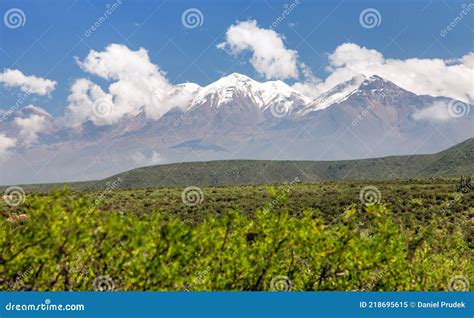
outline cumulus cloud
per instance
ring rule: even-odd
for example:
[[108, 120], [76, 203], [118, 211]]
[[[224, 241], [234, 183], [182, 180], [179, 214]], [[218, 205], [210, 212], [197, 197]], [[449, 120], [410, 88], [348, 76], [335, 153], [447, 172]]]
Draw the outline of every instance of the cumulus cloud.
[[94, 124], [99, 125], [113, 124], [125, 116], [130, 115], [135, 115], [142, 111], [150, 118], [157, 119], [174, 107], [183, 106], [181, 96], [174, 97], [169, 95], [173, 87], [168, 81], [159, 67], [150, 61], [147, 50], [141, 48], [136, 51], [130, 50], [127, 46], [116, 44], [111, 44], [103, 51], [99, 52], [91, 50], [86, 58], [82, 61], [78, 60], [78, 64], [84, 71], [112, 82], [106, 90], [87, 79], [80, 79], [75, 81], [71, 88], [71, 92], [69, 96], [68, 118], [76, 122], [81, 122], [88, 119], [92, 120]]
[[56, 81], [34, 76], [26, 76], [19, 70], [5, 69], [3, 73], [0, 73], [0, 83], [2, 83], [7, 87], [19, 87], [23, 92], [36, 94], [41, 95], [46, 95], [52, 92], [56, 85]]
[[14, 147], [16, 144], [16, 140], [8, 137], [3, 134], [0, 134], [0, 159], [3, 158], [8, 155], [10, 149]]
[[95, 125], [103, 125], [115, 122], [123, 116], [129, 109], [120, 109], [116, 110], [113, 101], [113, 96], [103, 91], [101, 87], [86, 79], [78, 79], [72, 84], [68, 98], [69, 103], [68, 108], [68, 120], [74, 124], [83, 122], [90, 119]]
[[301, 67], [304, 79], [304, 82], [297, 82], [292, 85], [292, 88], [299, 92], [305, 96], [314, 99], [324, 92], [328, 90], [323, 84], [324, 84], [323, 80], [314, 75], [311, 69], [302, 62]]
[[417, 112], [413, 115], [413, 118], [417, 120], [425, 120], [441, 122], [447, 121], [453, 118], [448, 110], [448, 106], [447, 103], [443, 102], [436, 102], [431, 106], [423, 109]]
[[437, 122], [444, 122], [468, 115], [470, 106], [468, 103], [464, 103], [457, 101], [451, 101], [450, 103], [442, 101], [438, 101], [433, 103], [430, 107], [425, 108], [413, 114], [413, 118], [416, 120], [423, 120]]
[[140, 152], [138, 152], [133, 155], [132, 154], [132, 159], [136, 164], [141, 165], [151, 165], [158, 164], [164, 161], [161, 155], [155, 151], [152, 151], [152, 152], [149, 156]]
[[474, 52], [472, 52], [464, 56], [460, 59], [460, 61], [463, 65], [472, 69], [473, 67], [474, 69]]
[[345, 81], [349, 80], [360, 73], [367, 76], [378, 75], [393, 82], [403, 88], [420, 95], [445, 96], [467, 102], [474, 98], [474, 69], [474, 53], [470, 53], [456, 60], [428, 59], [413, 58], [409, 59], [387, 59], [380, 52], [351, 43], [343, 43], [328, 57], [329, 66], [326, 68], [330, 75], [323, 81], [313, 76], [308, 76], [306, 82], [294, 84], [294, 88], [302, 92], [312, 92], [312, 98]]
[[38, 134], [43, 131], [47, 128], [47, 122], [45, 117], [37, 114], [33, 114], [28, 117], [24, 118], [15, 118], [15, 123], [20, 129], [20, 133], [19, 135], [22, 139], [22, 143], [27, 146], [31, 144], [37, 142]]
[[218, 48], [227, 50], [233, 54], [238, 54], [248, 50], [252, 52], [252, 56], [250, 62], [257, 72], [269, 79], [281, 78], [279, 79], [298, 78], [298, 73], [297, 52], [286, 48], [282, 36], [272, 30], [258, 27], [256, 20], [248, 20], [250, 21], [240, 22], [231, 26], [226, 33], [226, 41], [217, 45]]

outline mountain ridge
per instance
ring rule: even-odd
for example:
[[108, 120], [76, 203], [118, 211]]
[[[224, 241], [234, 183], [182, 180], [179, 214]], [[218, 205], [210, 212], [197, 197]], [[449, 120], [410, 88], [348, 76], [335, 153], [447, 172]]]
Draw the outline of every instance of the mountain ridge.
[[[197, 162], [187, 162], [141, 167], [120, 173], [101, 180], [70, 183], [66, 183], [77, 189], [101, 190], [109, 188], [113, 185], [114, 189], [119, 188], [175, 187], [198, 186], [215, 186], [287, 183], [294, 181], [309, 183], [338, 180], [382, 180], [424, 178], [437, 178], [458, 177], [462, 175], [471, 175], [474, 171], [474, 137], [438, 153], [402, 156], [395, 156], [357, 160], [327, 161], [279, 161], [257, 160], [233, 160]], [[44, 190], [49, 189], [60, 184], [25, 185], [26, 190]]]
[[[177, 84], [169, 94], [184, 103], [171, 109], [158, 119], [151, 119], [143, 112], [124, 118], [116, 124], [96, 126], [91, 120], [76, 127], [59, 127], [53, 122], [48, 125], [48, 135], [37, 131], [39, 144], [24, 143], [3, 163], [10, 168], [0, 170], [0, 184], [91, 180], [98, 179], [147, 164], [239, 159], [262, 160], [343, 160], [438, 152], [473, 136], [474, 111], [469, 113], [469, 105], [463, 104], [467, 110], [463, 116], [454, 116], [449, 113], [449, 105], [462, 103], [449, 98], [414, 94], [379, 76], [358, 76], [330, 90], [314, 105], [288, 85], [280, 81], [258, 82], [244, 75], [234, 73], [204, 87], [191, 83]], [[417, 114], [422, 111], [429, 114], [432, 107], [442, 103], [442, 121], [435, 122]], [[19, 127], [10, 115], [10, 122], [0, 122], [0, 131], [13, 127], [12, 134], [17, 134]], [[35, 141], [32, 130], [30, 140]]]

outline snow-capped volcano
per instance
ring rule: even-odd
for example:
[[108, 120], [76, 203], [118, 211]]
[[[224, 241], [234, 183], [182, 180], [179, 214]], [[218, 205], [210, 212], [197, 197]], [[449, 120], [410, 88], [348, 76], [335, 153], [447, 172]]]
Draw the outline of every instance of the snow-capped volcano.
[[299, 114], [304, 116], [308, 113], [315, 111], [324, 109], [336, 103], [339, 103], [345, 100], [352, 94], [357, 91], [362, 83], [366, 78], [364, 75], [360, 75], [354, 77], [350, 80], [337, 85], [328, 91], [320, 95], [315, 99], [309, 103], [301, 110]]
[[210, 108], [218, 108], [226, 104], [232, 103], [239, 99], [244, 99], [247, 103], [250, 102], [258, 108], [264, 110], [277, 104], [285, 103], [287, 107], [291, 108], [306, 104], [310, 101], [309, 99], [298, 92], [282, 81], [270, 81], [261, 83], [241, 74], [233, 73], [216, 81], [205, 87], [199, 89], [192, 103], [192, 107], [203, 104], [207, 104]]
[[[417, 153], [435, 152], [472, 137], [473, 113], [466, 104], [466, 115], [451, 116], [447, 107], [453, 103], [463, 103], [447, 98], [414, 94], [379, 76], [359, 76], [338, 85], [313, 100], [308, 98], [281, 81], [258, 82], [244, 75], [234, 73], [204, 87], [191, 83], [175, 84], [167, 94], [172, 103], [161, 118], [151, 118], [143, 111], [113, 124], [96, 126], [92, 121], [84, 122], [78, 131], [64, 125], [38, 107], [29, 106], [5, 115], [8, 121], [0, 121], [0, 134], [17, 139], [15, 150], [21, 155], [21, 161], [13, 155], [8, 163], [9, 170], [0, 171], [0, 179], [3, 184], [97, 179], [140, 166], [156, 163], [156, 157], [163, 163], [225, 159], [332, 160], [351, 159]], [[444, 119], [434, 124], [426, 118], [435, 111], [443, 113], [434, 118]]]
[[381, 95], [384, 93], [384, 88], [391, 90], [400, 88], [393, 83], [375, 75], [369, 77], [361, 74], [356, 76], [349, 80], [337, 85], [328, 91], [320, 95], [315, 99], [305, 105], [297, 114], [301, 116], [304, 116], [312, 112], [321, 110], [336, 104], [342, 103], [343, 102], [353, 95], [362, 94], [373, 93]]
[[184, 83], [178, 84], [173, 86], [171, 91], [167, 94], [171, 98], [179, 98], [184, 100], [188, 100], [188, 103], [192, 102], [198, 92], [202, 87], [198, 84], [192, 83], [186, 82], [188, 83]]

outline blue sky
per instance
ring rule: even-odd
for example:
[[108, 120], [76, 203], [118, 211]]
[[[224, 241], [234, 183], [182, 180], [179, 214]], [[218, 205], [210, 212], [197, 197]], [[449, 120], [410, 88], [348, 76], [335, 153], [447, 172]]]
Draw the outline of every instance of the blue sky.
[[[99, 28], [86, 38], [85, 33], [104, 13], [107, 4], [113, 4], [115, 0], [103, 1], [52, 0], [36, 1], [32, 0], [22, 1], [1, 0], [0, 11], [2, 17], [11, 8], [22, 9], [26, 18], [23, 26], [12, 29], [0, 23], [0, 71], [6, 68], [21, 70], [25, 75], [33, 75], [57, 81], [56, 89], [48, 96], [31, 96], [31, 103], [43, 107], [51, 112], [61, 113], [65, 108], [70, 87], [76, 78], [86, 77], [101, 85], [105, 85], [104, 80], [86, 73], [78, 67], [75, 58], [84, 59], [91, 50], [101, 51], [110, 43], [121, 43], [135, 51], [141, 47], [148, 50], [151, 61], [167, 74], [167, 78], [172, 84], [189, 81], [204, 85], [232, 72], [243, 73], [259, 80], [265, 80], [248, 62], [249, 52], [234, 56], [216, 48], [217, 44], [223, 42], [228, 28], [239, 21], [256, 20], [259, 27], [268, 29], [283, 12], [285, 4], [290, 5], [294, 1], [136, 1], [124, 0]], [[410, 58], [427, 58], [456, 59], [474, 50], [474, 12], [470, 12], [444, 37], [439, 34], [462, 10], [463, 1], [317, 1], [301, 0], [274, 30], [283, 37], [286, 48], [297, 51], [299, 61], [307, 65], [317, 77], [324, 79], [327, 75], [328, 55], [343, 43], [350, 42], [381, 52], [385, 58], [405, 59]], [[381, 18], [379, 26], [368, 29], [361, 26], [359, 19], [360, 13], [366, 8], [375, 8], [380, 14]], [[203, 15], [202, 25], [191, 29], [184, 26], [181, 19], [182, 13], [189, 8], [197, 8]], [[17, 98], [18, 89], [0, 87], [0, 109], [8, 109]], [[288, 79], [289, 84], [299, 79]]]

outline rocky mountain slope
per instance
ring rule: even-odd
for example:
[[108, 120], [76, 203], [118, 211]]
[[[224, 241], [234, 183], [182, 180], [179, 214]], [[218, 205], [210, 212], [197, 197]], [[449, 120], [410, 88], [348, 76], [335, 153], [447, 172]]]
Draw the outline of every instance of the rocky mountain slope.
[[[0, 170], [0, 184], [88, 180], [102, 178], [123, 171], [146, 165], [214, 160], [256, 159], [261, 160], [344, 160], [438, 152], [474, 136], [474, 118], [469, 105], [444, 97], [417, 95], [377, 76], [358, 76], [347, 82], [342, 83], [312, 101], [281, 81], [259, 82], [244, 75], [234, 73], [204, 87], [191, 83], [180, 84], [173, 87], [170, 95], [179, 96], [183, 103], [155, 121], [141, 112], [112, 125], [97, 126], [89, 121], [73, 127], [62, 126], [60, 120], [50, 117], [39, 109], [25, 108], [19, 110], [0, 123], [1, 133], [12, 136], [19, 136], [17, 117], [43, 116], [47, 127], [39, 132], [35, 143], [21, 143], [10, 156], [2, 159], [9, 168]], [[460, 115], [450, 113], [450, 105], [461, 103], [467, 111]], [[441, 113], [433, 119], [424, 114]]]

